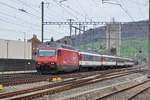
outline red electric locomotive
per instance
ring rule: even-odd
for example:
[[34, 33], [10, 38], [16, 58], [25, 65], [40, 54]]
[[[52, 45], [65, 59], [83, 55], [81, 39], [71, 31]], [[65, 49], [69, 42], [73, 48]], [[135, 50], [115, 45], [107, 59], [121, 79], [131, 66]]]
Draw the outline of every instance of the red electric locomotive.
[[36, 60], [36, 67], [37, 71], [43, 74], [44, 73], [57, 73], [59, 71], [72, 71], [79, 70], [79, 66], [77, 65], [79, 65], [78, 56], [78, 51], [77, 51], [74, 49], [66, 45], [56, 46], [52, 47], [54, 46], [45, 45], [47, 46], [43, 45], [45, 46], [40, 46], [37, 51], [36, 57], [35, 62]]

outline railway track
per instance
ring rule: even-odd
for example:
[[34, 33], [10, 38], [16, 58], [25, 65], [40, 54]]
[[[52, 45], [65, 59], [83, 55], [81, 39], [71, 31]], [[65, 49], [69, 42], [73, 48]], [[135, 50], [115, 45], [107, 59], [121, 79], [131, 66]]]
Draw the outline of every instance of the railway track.
[[0, 77], [0, 84], [3, 84], [3, 86], [10, 86], [24, 84], [37, 82], [46, 81], [50, 80], [55, 77], [60, 77], [64, 79], [69, 78], [81, 76], [87, 76], [99, 74], [102, 73], [100, 74], [105, 74], [109, 73], [116, 72], [131, 70], [138, 69], [137, 67], [133, 67], [131, 68], [126, 68], [118, 69], [114, 69], [99, 71], [83, 72], [72, 73], [70, 74], [71, 73], [66, 74], [50, 75], [41, 75], [36, 73], [28, 74], [24, 74], [8, 75], [4, 75]]
[[114, 92], [99, 98], [99, 99], [96, 100], [132, 100], [137, 96], [143, 92], [149, 89], [150, 89], [150, 80], [146, 80], [146, 81], [139, 83], [133, 85], [120, 90]]
[[6, 98], [10, 99], [15, 100], [25, 99], [25, 100], [41, 97], [45, 95], [49, 95], [57, 93], [68, 90], [80, 87], [86, 85], [92, 84], [98, 82], [111, 79], [114, 78], [115, 78], [119, 77], [124, 76], [138, 72], [139, 72], [139, 70], [135, 70], [135, 69], [131, 71], [117, 72], [106, 74], [102, 74], [92, 75], [88, 77], [86, 76], [82, 76], [74, 78], [70, 80], [54, 83], [50, 84], [37, 87], [24, 90], [17, 91], [3, 94], [0, 95], [0, 99], [8, 99]]
[[[145, 95], [145, 94], [149, 94], [150, 93], [149, 89], [150, 91], [150, 84], [149, 84], [145, 86], [143, 86], [143, 88], [129, 98], [128, 100], [136, 100], [136, 96], [138, 99], [138, 95], [139, 96], [142, 94], [141, 98], [140, 96], [141, 99], [142, 97], [143, 99], [144, 100], [148, 100], [149, 99], [149, 95]], [[144, 98], [146, 98], [148, 99], [144, 99]], [[146, 92], [148, 93], [143, 93]]]

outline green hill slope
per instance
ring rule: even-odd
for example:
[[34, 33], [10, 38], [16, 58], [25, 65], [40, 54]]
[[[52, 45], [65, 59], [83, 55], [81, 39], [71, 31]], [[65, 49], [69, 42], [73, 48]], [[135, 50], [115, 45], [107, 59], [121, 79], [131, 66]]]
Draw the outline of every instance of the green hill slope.
[[[145, 38], [131, 38], [127, 39], [122, 39], [121, 42], [121, 48], [120, 53], [121, 51], [121, 56], [132, 56], [132, 57], [136, 55], [139, 55], [139, 51], [142, 51], [141, 54], [143, 57], [148, 57], [148, 40]], [[77, 46], [77, 48], [84, 50], [92, 50], [96, 52], [103, 53], [101, 54], [106, 54], [106, 42], [104, 41], [102, 42], [98, 42], [88, 43], [84, 45]]]

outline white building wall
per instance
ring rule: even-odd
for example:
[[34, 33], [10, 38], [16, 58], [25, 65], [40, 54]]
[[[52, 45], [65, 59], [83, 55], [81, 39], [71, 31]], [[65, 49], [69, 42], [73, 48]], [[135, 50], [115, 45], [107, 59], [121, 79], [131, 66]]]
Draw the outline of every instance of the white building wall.
[[0, 39], [0, 58], [16, 59], [32, 59], [32, 45], [31, 43], [18, 40], [19, 41], [15, 40], [8, 40]]
[[1, 39], [0, 42], [0, 58], [6, 58], [7, 56], [6, 57], [7, 54], [7, 50], [6, 52], [7, 48], [7, 44], [4, 42], [6, 41]]

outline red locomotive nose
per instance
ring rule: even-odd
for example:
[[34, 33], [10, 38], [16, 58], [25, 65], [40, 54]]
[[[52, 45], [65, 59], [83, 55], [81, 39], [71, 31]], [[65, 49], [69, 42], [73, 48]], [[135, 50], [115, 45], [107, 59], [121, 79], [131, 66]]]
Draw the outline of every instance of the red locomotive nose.
[[56, 61], [56, 57], [37, 57], [36, 59], [36, 63], [40, 65], [54, 65]]

